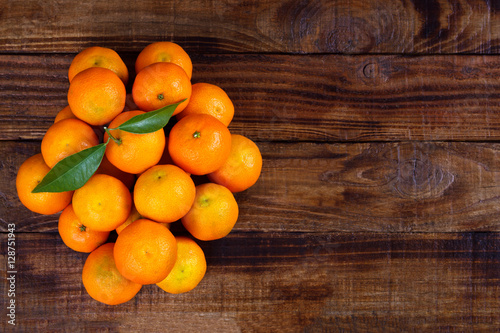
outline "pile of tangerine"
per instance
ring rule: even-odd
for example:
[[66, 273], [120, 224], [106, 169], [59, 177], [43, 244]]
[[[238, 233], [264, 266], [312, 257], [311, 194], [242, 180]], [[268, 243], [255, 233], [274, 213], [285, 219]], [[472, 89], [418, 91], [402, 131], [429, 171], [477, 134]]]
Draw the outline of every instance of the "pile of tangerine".
[[[210, 83], [191, 83], [193, 66], [189, 56], [180, 45], [170, 42], [156, 42], [145, 47], [138, 56], [135, 63], [136, 76], [132, 86], [132, 100], [128, 99], [125, 87], [129, 78], [127, 66], [115, 51], [105, 47], [89, 47], [75, 56], [69, 68], [68, 106], [60, 111], [42, 139], [41, 152], [29, 158], [20, 166], [16, 180], [17, 193], [22, 204], [33, 212], [50, 215], [61, 211], [58, 226], [60, 237], [66, 245], [76, 251], [89, 253], [82, 271], [82, 281], [89, 295], [96, 300], [111, 305], [127, 302], [137, 294], [143, 285], [156, 284], [166, 292], [176, 294], [190, 291], [199, 284], [206, 272], [206, 259], [196, 240], [208, 241], [222, 238], [229, 234], [238, 219], [238, 206], [233, 193], [243, 191], [254, 185], [261, 173], [262, 157], [256, 144], [244, 136], [230, 133], [228, 127], [234, 115], [233, 103], [223, 89]], [[73, 191], [32, 193], [33, 189], [58, 162], [71, 155], [108, 141], [103, 159], [98, 169], [83, 186]], [[146, 134], [136, 134], [119, 130], [105, 133], [104, 128], [115, 128], [131, 118], [182, 101], [172, 112], [177, 121], [166, 134], [165, 128]], [[173, 235], [169, 224], [179, 220], [191, 236]], [[192, 176], [201, 176], [208, 180], [196, 186]], [[117, 232], [116, 241], [109, 242], [111, 232]], [[110, 133], [114, 140], [108, 140]]]

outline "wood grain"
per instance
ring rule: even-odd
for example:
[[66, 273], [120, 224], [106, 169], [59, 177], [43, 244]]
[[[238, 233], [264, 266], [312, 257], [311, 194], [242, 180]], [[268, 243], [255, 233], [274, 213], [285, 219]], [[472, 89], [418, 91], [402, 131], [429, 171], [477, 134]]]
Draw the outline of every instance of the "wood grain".
[[[492, 332], [500, 329], [499, 303], [500, 237], [498, 233], [422, 234], [325, 233], [321, 234], [270, 233], [234, 233], [220, 241], [199, 243], [206, 253], [208, 269], [205, 277], [197, 288], [187, 294], [169, 295], [153, 285], [145, 286], [131, 302], [112, 307], [97, 303], [88, 296], [82, 284], [80, 275], [86, 256], [68, 249], [55, 233], [17, 233], [17, 282], [16, 287], [17, 329], [43, 331], [76, 330], [140, 331], [145, 327], [152, 331], [216, 330], [223, 332], [422, 332]], [[1, 320], [2, 331], [6, 331], [6, 320]], [[2, 241], [2, 258], [6, 252]]]
[[[262, 175], [256, 185], [246, 191], [236, 194], [240, 209], [240, 216], [234, 230], [245, 232], [263, 231], [276, 232], [358, 232], [362, 231], [393, 232], [433, 232], [500, 231], [500, 144], [435, 142], [339, 144], [311, 143], [274, 143], [258, 142], [264, 159]], [[0, 230], [5, 231], [7, 223], [16, 223], [19, 231], [56, 231], [58, 215], [43, 216], [29, 212], [18, 200], [15, 190], [15, 175], [21, 163], [28, 157], [40, 151], [40, 142], [5, 142], [0, 142], [0, 155], [6, 157], [0, 164]]]
[[67, 1], [26, 0], [22, 2], [16, 1], [6, 1], [1, 9], [0, 40], [0, 52], [74, 52], [95, 44], [111, 47], [121, 51], [138, 51], [151, 42], [161, 40], [172, 40], [181, 44], [189, 51], [202, 50], [213, 53], [243, 52], [326, 53], [347, 53], [450, 54], [461, 53], [494, 54], [500, 50], [500, 7], [495, 1], [473, 0], [441, 0], [425, 1], [421, 0], [323, 1], [245, 1], [229, 0], [222, 4], [202, 1], [177, 2], [173, 1], [152, 1], [130, 2], [111, 0], [106, 2], [94, 0], [68, 5]]
[[[1, 332], [12, 330], [6, 319], [7, 284], [7, 224], [16, 224], [16, 296], [17, 332], [132, 331], [159, 332], [500, 332], [500, 80], [500, 4], [491, 0], [463, 0], [203, 1], [131, 1], [5, 0], [0, 5], [0, 235]], [[134, 58], [149, 42], [175, 40], [189, 52], [194, 64], [193, 82], [215, 83], [227, 91], [237, 110], [230, 129], [257, 142], [265, 159], [261, 177], [254, 187], [236, 195], [241, 214], [233, 231], [221, 240], [200, 243], [208, 259], [208, 272], [197, 289], [182, 295], [168, 295], [155, 286], [145, 286], [133, 300], [120, 306], [106, 306], [90, 299], [81, 283], [81, 270], [87, 255], [74, 252], [64, 245], [57, 232], [58, 215], [42, 216], [26, 210], [17, 199], [15, 179], [19, 166], [28, 157], [40, 151], [40, 141], [59, 110], [66, 106], [67, 70], [74, 55], [85, 47], [97, 45], [113, 48], [123, 57], [134, 79]], [[180, 223], [172, 224], [173, 234], [187, 234]]]
[[[279, 55], [195, 55], [193, 82], [210, 82], [224, 88], [235, 104], [235, 117], [229, 129], [258, 141], [397, 141], [406, 140], [485, 141], [500, 140], [500, 61], [498, 57], [476, 56], [428, 56], [420, 57], [378, 56], [300, 55], [291, 57]], [[0, 102], [0, 140], [41, 139], [59, 110], [67, 104], [66, 97], [68, 86], [67, 71], [73, 55], [0, 55], [0, 84], [3, 90]], [[124, 54], [127, 63], [132, 69], [136, 54]]]

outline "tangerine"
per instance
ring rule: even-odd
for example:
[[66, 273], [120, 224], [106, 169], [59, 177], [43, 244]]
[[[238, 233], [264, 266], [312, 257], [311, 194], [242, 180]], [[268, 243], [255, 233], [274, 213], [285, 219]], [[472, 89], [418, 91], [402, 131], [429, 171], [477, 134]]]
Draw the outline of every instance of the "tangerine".
[[72, 113], [71, 109], [68, 104], [68, 106], [67, 106], [60, 110], [54, 119], [54, 123], [55, 123], [64, 119], [72, 118], [76, 119], [76, 116]]
[[189, 175], [182, 169], [174, 165], [157, 165], [152, 167], [139, 176], [134, 187], [133, 195], [135, 204], [138, 211], [143, 217], [159, 222], [163, 222], [170, 223], [178, 220], [188, 212], [191, 207], [195, 197], [195, 186], [193, 181]]
[[135, 65], [136, 74], [146, 67], [154, 63], [161, 62], [171, 62], [181, 67], [186, 73], [189, 79], [191, 79], [193, 66], [190, 57], [182, 47], [175, 43], [167, 41], [163, 41], [161, 42], [156, 42], [148, 45], [141, 51], [136, 60]]
[[48, 192], [32, 193], [32, 191], [42, 180], [50, 170], [50, 168], [45, 162], [41, 153], [39, 153], [30, 157], [23, 162], [19, 168], [16, 178], [16, 188], [18, 197], [23, 205], [30, 210], [37, 213], [45, 215], [51, 215], [61, 211], [70, 204], [73, 193], [73, 191], [63, 192]]
[[176, 64], [167, 62], [158, 62], [150, 65], [141, 70], [136, 77], [132, 89], [133, 100], [140, 110], [147, 111], [157, 110], [164, 106], [176, 103], [186, 99], [186, 100], [177, 106], [173, 114], [175, 115], [182, 111], [188, 103], [191, 95], [191, 83], [185, 71]]
[[188, 173], [195, 175], [202, 175], [210, 173], [221, 167], [230, 154], [231, 146], [231, 134], [227, 127], [213, 116], [205, 114], [190, 114], [178, 121], [172, 128], [169, 135], [168, 148], [171, 157], [175, 163]]
[[200, 240], [207, 241], [219, 239], [228, 235], [233, 228], [238, 218], [239, 211], [237, 203], [232, 193], [224, 186], [212, 183], [207, 183], [196, 186], [196, 196], [192, 207], [188, 213], [181, 219], [183, 226], [195, 237]]
[[254, 185], [260, 176], [262, 165], [262, 156], [258, 147], [253, 141], [248, 138], [238, 134], [231, 134], [231, 151], [229, 156], [223, 165], [218, 169], [212, 173], [208, 174], [208, 178], [213, 182], [223, 185], [229, 189], [233, 193], [243, 191]]
[[[138, 212], [134, 205], [132, 205], [132, 208], [130, 213], [129, 216], [125, 222], [116, 228], [117, 235], [118, 234], [120, 234], [122, 230], [126, 228], [127, 226], [131, 224], [137, 220], [141, 219], [142, 217]], [[168, 229], [170, 229], [170, 223], [160, 222], [156, 222], [159, 224], [167, 228]]]
[[208, 114], [213, 116], [222, 122], [226, 126], [228, 126], [232, 120], [234, 115], [234, 106], [231, 100], [225, 91], [218, 86], [207, 83], [197, 83], [192, 85], [192, 93], [189, 102], [186, 107], [181, 113], [177, 114], [177, 119], [181, 119], [189, 114], [198, 113]]
[[107, 243], [92, 251], [87, 258], [83, 267], [82, 274], [82, 282], [88, 294], [94, 299], [108, 305], [115, 305], [124, 303], [132, 299], [141, 289], [142, 285], [131, 281], [127, 279], [118, 271], [113, 254], [115, 243]]
[[130, 192], [124, 184], [116, 178], [105, 174], [94, 174], [82, 187], [76, 190], [73, 195], [73, 208], [75, 213], [80, 220], [85, 221], [85, 225], [94, 230], [101, 231], [110, 231], [115, 229], [124, 222], [128, 217], [131, 209], [132, 201]]
[[50, 168], [54, 167], [59, 161], [73, 154], [96, 145], [99, 144], [99, 140], [94, 130], [86, 123], [78, 119], [70, 119], [72, 118], [59, 121], [50, 126], [43, 138], [41, 144], [41, 152], [45, 161]]
[[120, 273], [131, 281], [142, 284], [154, 284], [163, 280], [171, 271], [175, 263], [177, 256], [177, 248], [175, 238], [169, 229], [153, 221], [146, 219], [139, 219], [134, 222], [121, 231], [117, 238], [114, 250], [114, 256], [117, 268]]
[[106, 174], [114, 177], [118, 179], [123, 182], [126, 187], [130, 190], [132, 189], [136, 179], [136, 175], [125, 172], [119, 169], [109, 161], [105, 154], [101, 162], [101, 163], [95, 173], [98, 174]]
[[109, 236], [109, 232], [105, 231], [96, 231], [89, 228], [79, 219], [74, 212], [72, 204], [69, 204], [62, 212], [59, 217], [58, 224], [58, 231], [61, 238], [68, 247], [75, 251], [89, 253], [91, 252], [106, 242]]
[[176, 236], [177, 250], [177, 258], [173, 268], [166, 278], [157, 284], [160, 288], [169, 293], [174, 294], [178, 294], [190, 291], [196, 287], [201, 282], [206, 272], [207, 266], [204, 253], [201, 247], [192, 239], [184, 236]]
[[128, 217], [125, 221], [125, 222], [118, 226], [116, 229], [117, 234], [120, 234], [122, 230], [126, 228], [129, 225], [137, 220], [141, 219], [142, 217], [138, 212], [133, 202], [132, 201], [132, 205], [131, 210]]
[[68, 103], [74, 115], [78, 118], [92, 125], [103, 125], [108, 123], [118, 115], [125, 108], [126, 92], [125, 85], [117, 75], [112, 71], [106, 68], [98, 67], [90, 67], [76, 74], [70, 84], [68, 92]]
[[126, 85], [128, 81], [129, 75], [127, 67], [120, 56], [113, 49], [98, 46], [94, 46], [85, 49], [80, 52], [73, 58], [68, 71], [68, 77], [70, 82], [80, 72], [88, 68], [95, 67], [99, 67], [106, 68], [114, 72], [122, 81]]
[[[110, 130], [111, 134], [119, 143], [114, 140], [109, 141], [106, 150], [106, 155], [109, 161], [119, 169], [130, 174], [138, 174], [143, 172], [152, 166], [157, 164], [162, 156], [165, 146], [165, 136], [163, 128], [154, 132], [145, 134], [136, 134], [118, 129]], [[123, 123], [133, 117], [145, 113], [144, 111], [128, 111], [120, 113], [109, 125], [110, 129], [116, 128]], [[104, 137], [104, 141], [107, 142], [109, 136], [107, 132]]]

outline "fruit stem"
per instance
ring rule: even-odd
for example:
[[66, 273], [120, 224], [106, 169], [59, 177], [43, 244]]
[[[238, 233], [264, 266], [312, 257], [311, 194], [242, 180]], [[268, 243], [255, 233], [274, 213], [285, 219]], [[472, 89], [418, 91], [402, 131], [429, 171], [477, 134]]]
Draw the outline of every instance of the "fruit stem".
[[[104, 127], [104, 129], [109, 136], [116, 144], [120, 145], [122, 143], [121, 139], [117, 139], [111, 135], [113, 134], [110, 133], [110, 129], [106, 128], [108, 127]], [[114, 129], [111, 129], [111, 131], [112, 130]]]
[[197, 132], [193, 133], [193, 137], [196, 138], [200, 138], [201, 134], [199, 131], [195, 131]]

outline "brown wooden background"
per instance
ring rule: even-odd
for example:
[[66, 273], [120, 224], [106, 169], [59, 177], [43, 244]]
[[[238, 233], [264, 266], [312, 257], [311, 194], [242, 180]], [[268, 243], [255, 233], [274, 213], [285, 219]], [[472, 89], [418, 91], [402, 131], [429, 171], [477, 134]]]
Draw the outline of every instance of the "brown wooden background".
[[[6, 318], [7, 285], [6, 280], [7, 223], [16, 224], [17, 275], [16, 294], [16, 332], [104, 331], [141, 332], [200, 331], [225, 332], [500, 332], [500, 3], [494, 0], [462, 0], [238, 1], [137, 1], [1, 0], [0, 5], [0, 154], [1, 306], [0, 331], [13, 331]], [[66, 105], [67, 69], [75, 53], [93, 44], [113, 48], [122, 55], [133, 75], [133, 60], [145, 45], [162, 39], [177, 42], [191, 55], [194, 65], [193, 82], [211, 82], [224, 88], [235, 103], [236, 115], [229, 129], [257, 141], [265, 160], [260, 181], [252, 188], [237, 195], [241, 216], [232, 234], [219, 241], [201, 243], [209, 261], [206, 277], [194, 291], [173, 297], [152, 286], [145, 286], [132, 301], [114, 308], [93, 301], [86, 293], [79, 278], [86, 255], [68, 250], [57, 235], [57, 216], [41, 216], [27, 211], [17, 199], [14, 179], [21, 162], [40, 150], [40, 140], [58, 111]]]

